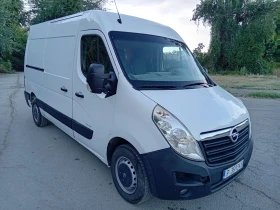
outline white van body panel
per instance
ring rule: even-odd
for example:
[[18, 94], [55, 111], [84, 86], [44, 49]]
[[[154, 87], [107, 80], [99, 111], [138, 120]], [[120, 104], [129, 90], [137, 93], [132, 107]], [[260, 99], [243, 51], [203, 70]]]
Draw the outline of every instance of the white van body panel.
[[[28, 40], [28, 46], [26, 50], [28, 50], [28, 54], [26, 54], [25, 60], [28, 65], [37, 67], [44, 68], [44, 51], [46, 44], [46, 40], [44, 39], [37, 39], [35, 40]], [[29, 80], [30, 81], [38, 85], [42, 86], [43, 84], [43, 75], [40, 71], [36, 71], [28, 69], [25, 69], [25, 75]]]
[[47, 36], [48, 38], [57, 37], [62, 37], [75, 36], [78, 34], [80, 23], [81, 17], [82, 17], [84, 13], [83, 12], [75, 15], [68, 16], [64, 18], [57, 19], [49, 22], [49, 28]]
[[140, 154], [155, 151], [160, 149], [164, 149], [170, 147], [169, 145], [153, 122], [152, 119], [152, 113], [156, 103], [148, 98], [143, 94], [141, 92], [129, 87], [130, 85], [125, 78], [120, 78], [118, 86], [117, 98], [115, 108], [115, 116], [114, 125], [112, 131], [112, 135], [131, 140], [131, 144], [135, 146]]
[[[45, 69], [44, 76], [44, 81], [43, 86], [52, 91], [56, 92], [60, 95], [61, 94], [67, 98], [72, 98], [72, 72], [74, 60], [75, 47], [76, 41], [76, 37], [72, 37], [54, 38], [50, 38], [47, 40], [47, 44], [45, 52], [45, 59], [44, 64], [45, 62], [44, 69]], [[67, 90], [67, 92], [63, 92], [60, 88], [64, 86]], [[53, 52], [54, 49], [56, 49], [56, 53]], [[65, 113], [70, 116], [70, 111], [69, 113]], [[59, 111], [61, 111], [64, 113], [64, 111], [60, 109]], [[58, 103], [55, 100], [54, 103]], [[72, 114], [72, 108], [71, 111]]]
[[84, 18], [81, 19], [81, 25], [80, 30], [96, 29], [102, 31], [108, 39], [108, 32], [113, 31], [118, 31], [138, 33], [151, 35], [162, 36], [177, 40], [183, 42], [183, 40], [178, 33], [169, 27], [161, 24], [140, 18], [135, 17], [127, 15], [121, 15], [122, 24], [117, 23], [118, 15], [115, 13], [99, 11], [89, 11], [84, 13]]
[[71, 137], [73, 138], [74, 137], [73, 134], [73, 130], [67, 126], [62, 123], [51, 115], [46, 112], [42, 109], [40, 107], [40, 110], [43, 116], [59, 128]]
[[45, 23], [34, 25], [30, 27], [30, 31], [28, 37], [29, 40], [34, 40], [38, 39], [47, 38], [47, 34], [49, 29], [48, 25], [49, 25], [47, 21], [46, 23]]
[[203, 88], [183, 90], [172, 90], [140, 91], [166, 109], [180, 120], [187, 128], [196, 140], [201, 140], [200, 135], [203, 132], [218, 130], [236, 125], [249, 118], [247, 110], [241, 102], [229, 93], [218, 86], [208, 88]]

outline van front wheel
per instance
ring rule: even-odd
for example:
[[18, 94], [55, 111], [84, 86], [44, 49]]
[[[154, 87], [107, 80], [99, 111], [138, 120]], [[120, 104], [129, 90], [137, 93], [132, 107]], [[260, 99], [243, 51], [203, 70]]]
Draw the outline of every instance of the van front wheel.
[[39, 107], [36, 103], [32, 103], [32, 114], [34, 122], [38, 127], [43, 127], [47, 125], [48, 124], [48, 120], [43, 116], [42, 115], [40, 111]]
[[138, 204], [143, 202], [149, 199], [151, 194], [150, 193], [149, 183], [147, 174], [145, 169], [144, 164], [140, 157], [139, 153], [131, 146], [127, 144], [118, 147], [114, 152], [112, 157], [111, 166], [111, 170], [114, 183], [119, 193], [124, 199], [130, 203], [134, 204]]

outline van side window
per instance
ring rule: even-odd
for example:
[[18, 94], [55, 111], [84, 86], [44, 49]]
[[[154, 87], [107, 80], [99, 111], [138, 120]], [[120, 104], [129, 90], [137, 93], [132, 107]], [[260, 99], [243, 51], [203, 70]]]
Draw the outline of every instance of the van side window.
[[92, 63], [103, 64], [105, 68], [105, 73], [109, 73], [111, 69], [111, 64], [110, 59], [103, 41], [99, 36], [95, 35], [86, 35], [88, 36], [83, 36], [81, 40], [81, 66], [83, 74], [87, 77], [87, 74], [89, 67]]

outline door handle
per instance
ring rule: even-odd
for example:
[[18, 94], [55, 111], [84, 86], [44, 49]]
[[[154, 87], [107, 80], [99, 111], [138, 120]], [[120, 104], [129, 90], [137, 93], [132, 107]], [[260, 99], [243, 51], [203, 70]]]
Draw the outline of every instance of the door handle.
[[75, 94], [77, 97], [84, 98], [84, 95], [80, 92], [76, 92]]
[[61, 86], [61, 91], [67, 92], [68, 90], [63, 86], [62, 88]]

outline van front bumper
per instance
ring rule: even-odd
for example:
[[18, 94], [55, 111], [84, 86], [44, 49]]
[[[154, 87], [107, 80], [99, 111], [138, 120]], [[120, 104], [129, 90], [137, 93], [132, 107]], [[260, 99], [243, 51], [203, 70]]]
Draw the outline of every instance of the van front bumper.
[[[250, 138], [248, 147], [243, 152], [235, 161], [221, 165], [213, 167], [208, 166], [205, 162], [198, 162], [189, 160], [182, 157], [176, 153], [170, 148], [157, 151], [141, 155], [144, 160], [149, 178], [152, 193], [158, 198], [167, 200], [186, 199], [193, 199], [202, 197], [213, 193], [222, 188], [231, 182], [243, 172], [247, 166], [252, 154], [253, 146], [253, 142]], [[244, 160], [244, 167], [239, 172], [224, 180], [222, 179], [223, 171], [240, 162], [242, 160]]]

